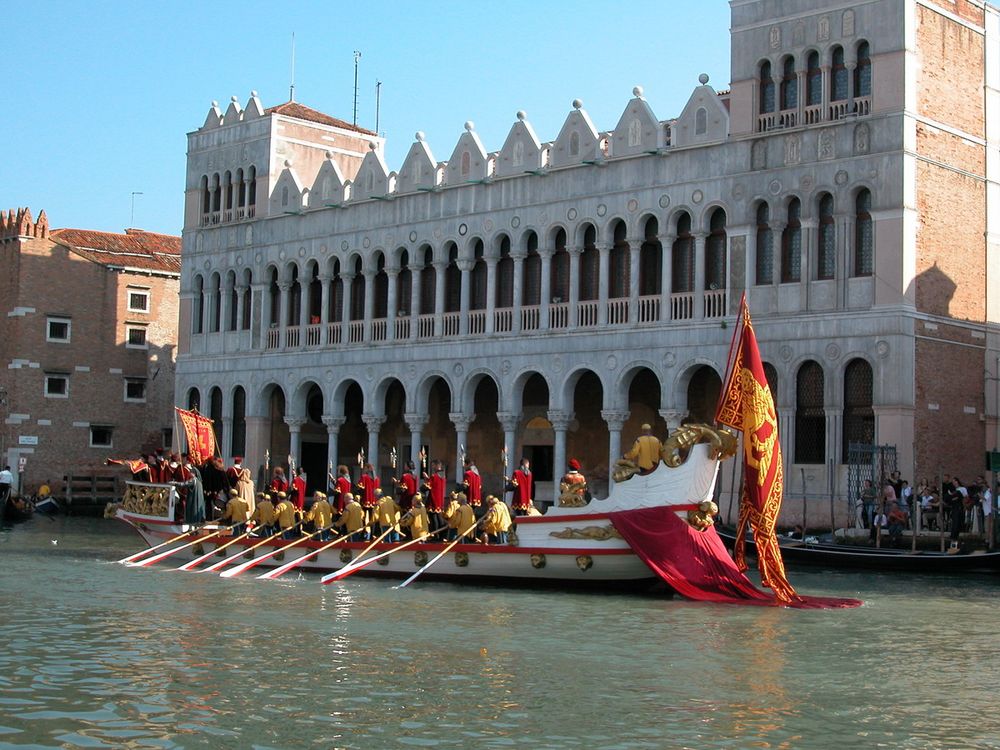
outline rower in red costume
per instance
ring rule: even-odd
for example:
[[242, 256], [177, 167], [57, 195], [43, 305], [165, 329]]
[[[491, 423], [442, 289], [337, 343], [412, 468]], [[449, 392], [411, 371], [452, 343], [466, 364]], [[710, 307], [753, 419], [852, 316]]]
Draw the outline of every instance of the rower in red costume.
[[515, 511], [519, 515], [524, 515], [532, 504], [533, 486], [533, 477], [530, 470], [530, 461], [525, 456], [521, 461], [519, 468], [514, 473], [512, 479], [512, 484], [514, 485], [512, 505]]
[[357, 487], [361, 490], [359, 500], [363, 508], [367, 511], [374, 509], [378, 503], [378, 499], [375, 490], [380, 488], [380, 479], [376, 477], [371, 463], [367, 463], [357, 483]]
[[406, 464], [406, 470], [401, 478], [393, 480], [397, 483], [398, 504], [402, 513], [406, 513], [412, 508], [413, 498], [418, 489], [418, 484], [414, 461], [408, 461]]
[[338, 514], [343, 513], [348, 501], [346, 499], [348, 495], [352, 494], [352, 484], [348, 467], [345, 465], [338, 465], [338, 476], [334, 486], [335, 490], [335, 498], [332, 504]]
[[465, 489], [465, 493], [469, 505], [475, 507], [480, 507], [482, 500], [481, 492], [482, 480], [474, 461], [468, 456], [465, 461], [463, 482]]
[[290, 498], [295, 506], [300, 511], [304, 509], [304, 505], [306, 490], [306, 473], [303, 467], [299, 467], [291, 485], [292, 490], [290, 494]]

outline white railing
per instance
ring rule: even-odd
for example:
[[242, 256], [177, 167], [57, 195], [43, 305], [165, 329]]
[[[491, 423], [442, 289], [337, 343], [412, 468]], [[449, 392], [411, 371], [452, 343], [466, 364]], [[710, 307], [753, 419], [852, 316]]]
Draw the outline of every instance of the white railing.
[[266, 344], [266, 349], [276, 349], [280, 347], [280, 329], [276, 327], [267, 329]]
[[338, 345], [342, 343], [342, 323], [338, 322], [332, 322], [327, 324], [327, 345]]
[[233, 218], [233, 213], [232, 209], [226, 209], [223, 213], [222, 221], [227, 223], [232, 222]]
[[300, 330], [298, 326], [294, 326], [286, 328], [285, 343], [285, 348], [297, 348], [300, 344]]
[[831, 102], [829, 109], [829, 115], [828, 119], [832, 121], [844, 119], [848, 114], [850, 107], [849, 102], [846, 100]]
[[311, 347], [320, 346], [322, 343], [322, 325], [318, 324], [311, 324], [306, 329], [306, 346]]
[[520, 309], [521, 330], [538, 330], [540, 325], [540, 306], [525, 306]]
[[417, 316], [418, 338], [433, 338], [435, 334], [434, 331], [434, 321], [435, 317], [433, 313], [429, 314], [425, 314]]
[[560, 329], [567, 328], [569, 324], [569, 303], [559, 303], [550, 305], [549, 310], [549, 328], [554, 329]]
[[247, 218], [254, 218], [255, 216], [255, 204], [251, 204], [247, 209]]
[[774, 129], [776, 124], [776, 113], [763, 113], [758, 116], [757, 129], [758, 132], [766, 132]]
[[513, 330], [513, 312], [512, 308], [495, 309], [494, 331], [498, 333], [505, 333]]
[[609, 325], [621, 325], [629, 322], [629, 298], [616, 298], [614, 299], [609, 299], [607, 304], [608, 322]]
[[349, 330], [349, 343], [358, 343], [364, 341], [364, 332], [365, 324], [363, 320], [359, 320], [355, 321], [350, 321], [348, 328]]
[[693, 318], [694, 306], [694, 293], [673, 293], [671, 296], [671, 320], [687, 320]]
[[658, 322], [660, 317], [660, 298], [658, 294], [654, 296], [643, 296], [639, 298], [638, 305], [638, 323], [651, 323]]
[[386, 341], [387, 325], [387, 320], [383, 318], [372, 320], [371, 327], [371, 341]]
[[704, 318], [713, 318], [724, 317], [726, 314], [726, 289], [720, 289], [718, 290], [706, 290], [704, 293]]
[[243, 207], [239, 207], [236, 211], [237, 220], [239, 221], [244, 219], [246, 214], [246, 209]]
[[475, 310], [469, 312], [469, 331], [470, 335], [481, 335], [485, 333], [486, 329], [486, 312], [482, 310]]
[[823, 108], [822, 103], [818, 105], [812, 105], [804, 107], [804, 124], [811, 125], [821, 122], [823, 118]]
[[578, 327], [592, 327], [597, 325], [598, 317], [598, 301], [584, 301], [578, 303]]
[[458, 336], [460, 331], [461, 313], [457, 312], [451, 312], [449, 313], [444, 313], [442, 319], [442, 335], [448, 337]]
[[411, 329], [409, 317], [397, 317], [395, 321], [395, 337], [396, 341], [409, 339]]
[[871, 110], [871, 96], [865, 97], [857, 97], [854, 101], [854, 112], [859, 116], [866, 116], [870, 114]]

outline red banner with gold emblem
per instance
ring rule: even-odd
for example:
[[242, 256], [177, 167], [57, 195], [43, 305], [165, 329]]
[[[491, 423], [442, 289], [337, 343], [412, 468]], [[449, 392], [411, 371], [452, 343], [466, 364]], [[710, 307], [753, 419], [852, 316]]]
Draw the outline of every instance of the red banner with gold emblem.
[[744, 452], [744, 478], [734, 555], [739, 570], [746, 570], [745, 551], [745, 535], [748, 525], [752, 528], [758, 555], [758, 563], [763, 585], [770, 587], [779, 601], [790, 602], [796, 594], [786, 577], [775, 530], [783, 495], [783, 470], [775, 405], [766, 378], [748, 308], [744, 297], [741, 306], [741, 322], [734, 336], [735, 353], [716, 413], [716, 421], [742, 431]]
[[174, 407], [185, 432], [190, 459], [194, 465], [200, 466], [215, 455], [216, 448], [215, 435], [213, 427], [213, 422], [210, 418], [193, 411], [189, 411]]

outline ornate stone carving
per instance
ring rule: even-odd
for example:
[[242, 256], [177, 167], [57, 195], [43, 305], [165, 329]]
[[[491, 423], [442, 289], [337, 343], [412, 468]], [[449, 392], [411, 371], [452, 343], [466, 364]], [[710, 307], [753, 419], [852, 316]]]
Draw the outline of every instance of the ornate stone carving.
[[561, 531], [548, 533], [550, 537], [562, 539], [574, 539], [600, 541], [605, 541], [611, 539], [622, 539], [621, 534], [610, 524], [606, 526], [589, 526], [581, 528], [566, 528]]

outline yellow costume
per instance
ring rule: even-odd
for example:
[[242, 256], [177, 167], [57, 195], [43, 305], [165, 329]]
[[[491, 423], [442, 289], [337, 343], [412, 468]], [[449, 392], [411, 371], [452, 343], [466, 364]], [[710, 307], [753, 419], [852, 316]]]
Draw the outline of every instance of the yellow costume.
[[362, 529], [365, 525], [365, 513], [360, 503], [353, 499], [346, 507], [340, 518], [336, 524], [339, 527], [345, 527], [348, 533], [353, 533]]
[[641, 470], [646, 471], [652, 470], [658, 465], [660, 458], [661, 443], [655, 436], [649, 435], [643, 435], [637, 438], [631, 449], [623, 457], [635, 462]]
[[263, 526], [270, 526], [274, 524], [277, 516], [274, 506], [270, 500], [264, 499], [257, 503], [251, 519], [258, 525]]
[[502, 502], [495, 502], [490, 508], [483, 521], [482, 528], [488, 534], [495, 535], [502, 532], [507, 532], [510, 528], [512, 523], [508, 506]]
[[443, 516], [446, 521], [449, 528], [455, 529], [459, 528], [457, 515], [459, 511], [460, 505], [457, 499], [453, 498], [449, 500], [449, 501], [443, 512]]
[[294, 526], [296, 522], [295, 517], [295, 507], [291, 502], [283, 498], [275, 508], [275, 513], [279, 527], [284, 530], [288, 529]]
[[389, 496], [383, 496], [376, 507], [375, 511], [377, 523], [385, 529], [390, 526], [395, 527], [397, 531], [400, 518], [400, 509], [397, 503]]
[[239, 497], [231, 497], [227, 504], [225, 511], [219, 521], [228, 521], [232, 524], [239, 524], [247, 522], [250, 517], [250, 510], [245, 501]]
[[332, 509], [329, 503], [324, 497], [315, 501], [306, 516], [306, 520], [314, 523], [317, 530], [328, 527], [332, 520]]
[[423, 506], [414, 505], [408, 516], [401, 521], [401, 525], [409, 527], [413, 539], [418, 539], [426, 535], [429, 529], [429, 519], [426, 510]]
[[470, 528], [474, 526], [476, 522], [474, 510], [469, 504], [460, 505], [454, 517], [455, 524], [454, 526], [460, 534], [464, 532], [473, 535], [475, 530], [469, 531]]

